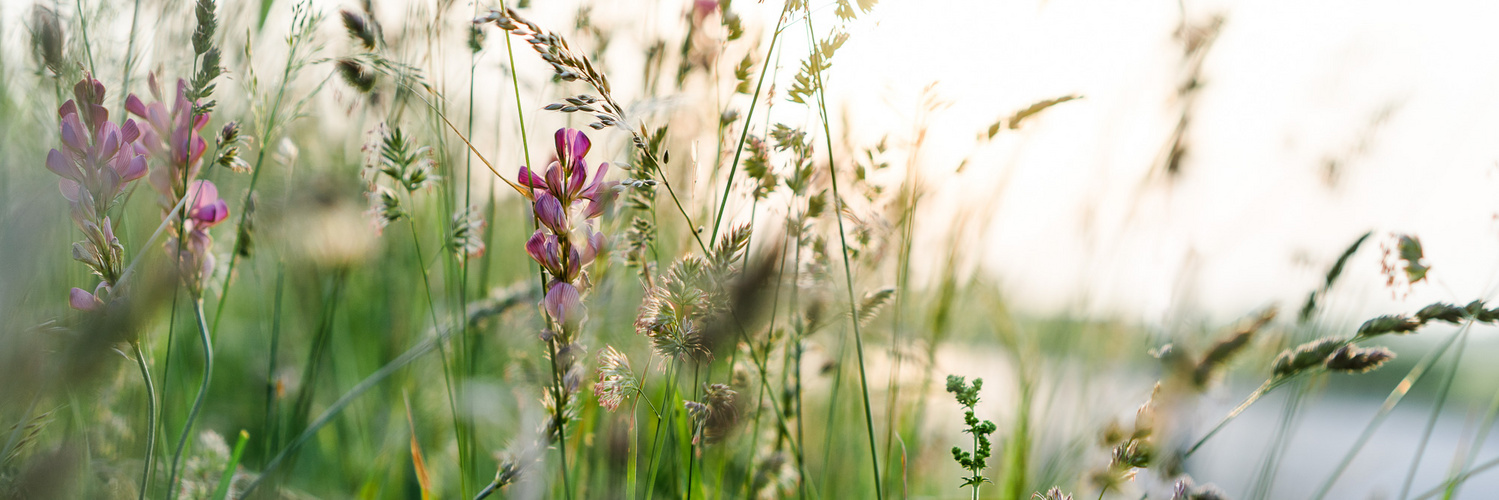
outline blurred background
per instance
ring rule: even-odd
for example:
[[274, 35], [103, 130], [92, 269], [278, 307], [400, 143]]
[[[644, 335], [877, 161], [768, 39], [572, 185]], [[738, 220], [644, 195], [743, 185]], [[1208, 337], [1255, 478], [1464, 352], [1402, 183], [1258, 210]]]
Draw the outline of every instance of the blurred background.
[[[1026, 494], [1055, 485], [1092, 499], [1088, 473], [1110, 460], [1096, 435], [1112, 420], [1130, 421], [1164, 371], [1152, 353], [1170, 343], [1201, 349], [1265, 309], [1279, 309], [1278, 322], [1176, 421], [1198, 436], [1260, 385], [1276, 352], [1311, 338], [1351, 334], [1364, 320], [1436, 303], [1494, 299], [1499, 280], [1499, 36], [1499, 5], [1482, 2], [1101, 1], [885, 0], [845, 20], [837, 2], [810, 2], [812, 32], [848, 34], [825, 76], [829, 131], [840, 168], [859, 171], [844, 219], [876, 235], [854, 262], [859, 291], [898, 287], [905, 298], [870, 324], [869, 373], [877, 409], [907, 407], [876, 419], [882, 446], [905, 446], [909, 498], [962, 498], [948, 446], [965, 443], [959, 406], [932, 381], [954, 373], [987, 381], [980, 417], [1030, 434]], [[437, 296], [435, 309], [452, 311], [530, 276], [521, 245], [531, 232], [524, 200], [490, 174], [427, 110], [389, 85], [364, 94], [336, 76], [332, 60], [355, 51], [336, 12], [356, 8], [381, 21], [389, 57], [418, 69], [455, 122], [503, 175], [550, 152], [550, 131], [586, 120], [542, 108], [580, 90], [558, 81], [518, 36], [512, 61], [496, 28], [474, 43], [469, 22], [497, 4], [408, 0], [308, 2], [323, 18], [297, 72], [285, 72], [295, 7], [287, 0], [222, 2], [219, 28], [226, 72], [208, 132], [236, 119], [255, 137], [269, 107], [296, 108], [273, 138], [254, 137], [245, 155], [268, 151], [256, 207], [257, 254], [244, 258], [215, 340], [219, 363], [201, 428], [226, 437], [261, 425], [264, 386], [296, 388], [310, 339], [328, 323], [334, 357], [312, 406], [321, 409], [428, 333], [424, 286], [463, 290]], [[1303, 498], [1318, 490], [1355, 443], [1365, 443], [1325, 498], [1414, 498], [1470, 465], [1499, 456], [1482, 442], [1499, 375], [1493, 326], [1432, 326], [1415, 335], [1381, 340], [1398, 358], [1367, 376], [1325, 375], [1287, 386], [1256, 403], [1186, 463], [1187, 473], [1238, 498]], [[110, 109], [126, 91], [145, 95], [148, 71], [168, 81], [191, 74], [192, 3], [169, 0], [86, 2], [2, 0], [0, 4], [0, 314], [6, 374], [53, 373], [21, 363], [52, 344], [30, 340], [39, 326], [67, 316], [66, 289], [89, 281], [66, 250], [78, 237], [43, 159], [57, 141], [55, 111], [86, 64], [108, 88]], [[791, 16], [771, 50], [781, 4], [696, 2], [532, 1], [520, 11], [592, 56], [631, 115], [670, 128], [668, 176], [697, 225], [709, 227], [751, 98], [735, 91], [737, 66], [745, 57], [771, 74], [749, 125], [757, 137], [777, 123], [809, 132], [825, 169], [818, 109], [786, 99], [809, 48], [807, 18]], [[427, 358], [359, 400], [307, 449], [284, 485], [313, 497], [399, 497], [412, 491], [406, 432], [423, 435], [432, 463], [450, 450], [446, 395], [433, 387], [445, 368]], [[433, 285], [415, 270], [406, 227], [366, 228], [361, 152], [376, 124], [403, 121], [448, 167], [446, 201], [427, 199], [417, 220], [439, 236], [450, 205], [477, 204], [488, 213], [483, 266], [431, 264]], [[478, 430], [480, 458], [524, 440], [543, 412], [523, 371], [542, 356], [534, 307], [519, 307], [478, 326], [479, 375], [466, 382], [466, 421]], [[848, 332], [838, 326], [808, 338], [805, 392], [828, 401], [809, 421], [815, 477], [867, 474]], [[96, 477], [135, 475], [140, 389], [129, 356], [111, 356], [88, 383], [100, 404], [58, 401], [53, 443], [93, 428], [106, 448], [87, 450]], [[613, 344], [646, 372], [649, 346], [630, 328], [642, 291], [618, 260], [590, 297], [589, 350]], [[737, 190], [727, 195], [725, 218], [771, 236], [783, 232], [793, 194], [773, 194], [763, 205]], [[1430, 270], [1423, 281], [1389, 284], [1383, 271], [1400, 233], [1418, 237]], [[195, 356], [196, 345], [179, 337], [191, 314], [164, 306], [140, 321], [163, 358], [170, 324], [179, 329], [176, 348]], [[160, 219], [149, 195], [123, 208], [135, 217], [119, 230], [134, 256]], [[48, 71], [37, 52], [42, 9], [57, 17], [68, 68]], [[1372, 231], [1307, 322], [1295, 315], [1350, 243]], [[690, 227], [661, 205], [662, 263], [693, 250]], [[628, 134], [609, 128], [594, 136], [593, 162], [636, 163]], [[164, 409], [169, 428], [181, 423], [199, 364], [157, 382], [180, 395]], [[245, 210], [246, 175], [211, 172], [234, 213]], [[1145, 472], [1120, 497], [1170, 498], [1170, 483]], [[839, 300], [843, 270], [835, 255], [827, 278], [797, 285]], [[1492, 498], [1499, 473], [1472, 477], [1454, 498]], [[1428, 372], [1382, 421], [1378, 409], [1413, 370]], [[267, 371], [270, 330], [285, 328], [282, 374]], [[25, 389], [0, 393], [4, 412], [31, 414]], [[252, 440], [243, 465], [257, 471], [274, 451]], [[590, 403], [588, 435], [619, 423]], [[520, 498], [555, 495], [542, 484], [522, 484], [505, 494]], [[225, 253], [236, 234], [227, 223], [216, 237]], [[767, 236], [750, 250], [773, 254], [778, 240]], [[219, 274], [206, 300], [213, 311], [224, 277]], [[416, 408], [416, 423], [403, 421], [402, 399]], [[458, 472], [440, 481], [456, 497]], [[284, 80], [288, 101], [269, 99]], [[730, 39], [730, 13], [744, 34]], [[611, 222], [618, 239], [630, 217]], [[526, 112], [524, 144], [515, 110]]]

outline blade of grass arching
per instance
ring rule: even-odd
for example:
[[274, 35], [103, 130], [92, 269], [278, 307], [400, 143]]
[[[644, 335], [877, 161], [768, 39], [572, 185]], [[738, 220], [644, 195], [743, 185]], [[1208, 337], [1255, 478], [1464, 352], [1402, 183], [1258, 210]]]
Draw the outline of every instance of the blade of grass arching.
[[242, 498], [251, 498], [250, 493], [269, 477], [308, 440], [326, 425], [354, 400], [389, 376], [423, 355], [436, 349], [437, 345], [446, 340], [453, 330], [449, 329], [441, 332], [409, 349], [404, 353], [367, 377], [335, 401], [284, 447], [268, 462], [259, 475], [241, 492]]
[[1408, 498], [1417, 470], [1418, 470], [1431, 436], [1444, 407], [1451, 388], [1459, 369], [1467, 337], [1467, 328], [1458, 334], [1457, 348], [1454, 353], [1449, 370], [1441, 385], [1434, 405], [1416, 450], [1410, 467], [1404, 480], [1399, 498], [1403, 500]]
[[1470, 319], [1461, 329], [1430, 352], [1417, 363], [1391, 392], [1376, 414], [1350, 449], [1314, 495], [1312, 500], [1321, 500], [1330, 492], [1333, 485], [1368, 441], [1379, 426], [1410, 389], [1446, 351], [1458, 337], [1464, 334], [1473, 325]]
[[883, 489], [878, 462], [878, 455], [868, 385], [862, 336], [858, 320], [857, 305], [853, 284], [853, 274], [848, 255], [848, 248], [843, 222], [844, 205], [838, 189], [837, 170], [834, 154], [826, 101], [826, 88], [821, 75], [821, 57], [812, 24], [810, 6], [803, 1], [807, 16], [806, 20], [809, 37], [809, 49], [811, 53], [814, 81], [817, 87], [818, 106], [825, 138], [828, 158], [828, 167], [835, 206], [835, 215], [839, 237], [841, 254], [844, 265], [851, 324], [854, 335], [858, 362], [870, 457], [877, 500], [883, 500]]
[[727, 201], [733, 185], [747, 136], [765, 78], [771, 67], [770, 56], [774, 51], [781, 30], [781, 26], [786, 18], [786, 12], [790, 2], [783, 2], [783, 10], [780, 14], [767, 50], [765, 59], [746, 115], [741, 133], [735, 149], [735, 153], [726, 183], [721, 201], [715, 216], [713, 229], [710, 235], [710, 241], [716, 241], [726, 207]]
[[1443, 495], [1444, 500], [1450, 500], [1455, 497], [1461, 484], [1457, 479], [1459, 474], [1476, 460], [1477, 456], [1481, 450], [1496, 419], [1499, 415], [1499, 391], [1496, 391], [1490, 402], [1489, 406], [1478, 428], [1476, 437], [1472, 441], [1466, 458], [1455, 465], [1448, 477]]
[[263, 418], [262, 431], [264, 444], [263, 457], [270, 457], [275, 443], [279, 442], [279, 420], [277, 416], [277, 403], [280, 386], [277, 370], [280, 338], [281, 334], [282, 302], [285, 268], [284, 264], [278, 265], [273, 307], [268, 360], [265, 413]]
[[248, 432], [242, 429], [239, 434], [229, 460], [213, 494], [211, 500], [224, 500], [227, 498], [229, 489], [236, 471], [241, 460], [249, 438]]

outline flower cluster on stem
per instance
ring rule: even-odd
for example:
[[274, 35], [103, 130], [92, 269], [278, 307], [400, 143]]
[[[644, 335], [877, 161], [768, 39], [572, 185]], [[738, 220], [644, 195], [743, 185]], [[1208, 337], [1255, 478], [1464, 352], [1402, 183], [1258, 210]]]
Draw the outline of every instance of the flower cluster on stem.
[[219, 197], [217, 187], [210, 181], [198, 180], [207, 143], [200, 133], [211, 117], [208, 112], [195, 112], [196, 104], [187, 98], [187, 81], [179, 79], [172, 107], [168, 109], [154, 74], [147, 80], [154, 101], [148, 104], [132, 93], [126, 100], [126, 110], [143, 119], [140, 143], [156, 160], [156, 168], [151, 172], [149, 181], [158, 194], [160, 204], [167, 214], [185, 198], [187, 203], [180, 221], [168, 221], [173, 235], [166, 243], [166, 250], [176, 254], [182, 279], [196, 295], [201, 294], [203, 284], [214, 269], [215, 261], [211, 251], [213, 241], [208, 229], [226, 220], [229, 214], [227, 203]]
[[127, 119], [122, 127], [108, 120], [108, 110], [104, 107], [105, 87], [98, 81], [87, 75], [74, 86], [74, 99], [68, 100], [59, 108], [61, 149], [51, 149], [45, 166], [60, 177], [59, 184], [62, 194], [69, 201], [73, 221], [85, 235], [85, 239], [72, 245], [73, 258], [86, 264], [101, 280], [92, 293], [78, 287], [70, 291], [70, 306], [82, 310], [91, 310], [108, 301], [126, 266], [123, 246], [115, 235], [108, 212], [116, 203], [125, 186], [147, 174], [146, 152], [139, 142], [143, 131], [134, 121]]
[[[567, 407], [581, 380], [581, 370], [574, 360], [584, 350], [577, 343], [577, 335], [587, 315], [580, 296], [588, 290], [589, 280], [583, 268], [604, 251], [605, 237], [594, 229], [594, 221], [600, 217], [613, 195], [613, 183], [603, 181], [609, 165], [604, 162], [591, 172], [584, 157], [591, 147], [590, 140], [579, 130], [563, 128], [555, 133], [556, 158], [540, 176], [525, 166], [520, 169], [518, 178], [532, 204], [539, 227], [524, 245], [528, 255], [542, 267], [546, 275], [542, 308], [548, 324], [540, 336], [553, 347], [559, 386], [548, 402], [555, 410]], [[564, 422], [559, 418], [552, 424], [554, 433]]]

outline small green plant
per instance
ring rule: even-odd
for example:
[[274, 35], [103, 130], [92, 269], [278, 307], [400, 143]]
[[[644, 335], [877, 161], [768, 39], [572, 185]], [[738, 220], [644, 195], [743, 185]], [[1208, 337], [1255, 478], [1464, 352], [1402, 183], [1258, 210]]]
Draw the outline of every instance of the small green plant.
[[986, 459], [991, 456], [991, 443], [988, 436], [994, 433], [997, 427], [993, 422], [987, 420], [981, 421], [975, 416], [975, 407], [979, 400], [979, 395], [982, 385], [982, 379], [976, 377], [972, 384], [968, 385], [964, 377], [949, 375], [947, 379], [946, 391], [954, 394], [957, 402], [965, 408], [964, 420], [966, 427], [964, 432], [973, 435], [973, 449], [972, 454], [957, 446], [952, 448], [953, 459], [971, 473], [959, 487], [973, 487], [972, 498], [978, 499], [980, 484], [991, 481], [982, 475], [982, 470], [987, 467]]

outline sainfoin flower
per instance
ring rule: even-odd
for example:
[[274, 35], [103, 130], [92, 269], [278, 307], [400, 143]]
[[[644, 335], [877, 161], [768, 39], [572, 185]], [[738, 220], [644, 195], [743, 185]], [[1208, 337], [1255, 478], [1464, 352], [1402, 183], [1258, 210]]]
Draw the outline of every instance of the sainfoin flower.
[[134, 94], [127, 97], [126, 110], [143, 119], [141, 127], [141, 143], [156, 160], [157, 168], [151, 173], [150, 182], [161, 196], [161, 202], [165, 210], [170, 210], [185, 195], [187, 186], [199, 175], [207, 143], [200, 133], [211, 117], [208, 113], [194, 113], [194, 104], [186, 98], [187, 81], [178, 79], [175, 96], [169, 110], [165, 103], [156, 77], [153, 73], [148, 80], [149, 88], [155, 101], [147, 104]]
[[59, 176], [59, 186], [63, 196], [69, 201], [73, 221], [86, 237], [72, 246], [73, 258], [88, 265], [101, 281], [92, 293], [76, 287], [70, 291], [69, 305], [79, 309], [92, 309], [104, 302], [125, 269], [124, 248], [114, 234], [108, 212], [127, 184], [147, 175], [146, 150], [138, 143], [143, 133], [133, 120], [127, 119], [122, 127], [108, 120], [108, 110], [104, 107], [105, 87], [86, 74], [84, 79], [74, 86], [74, 99], [66, 101], [59, 109], [61, 148], [49, 151], [46, 167]]
[[[584, 157], [591, 147], [589, 139], [581, 131], [563, 128], [555, 133], [556, 161], [551, 162], [543, 175], [535, 175], [528, 167], [521, 167], [518, 177], [523, 194], [532, 201], [533, 212], [540, 226], [525, 244], [526, 253], [541, 266], [547, 276], [541, 308], [548, 323], [541, 338], [552, 344], [556, 365], [566, 381], [577, 380], [579, 373], [571, 353], [583, 351], [575, 339], [587, 315], [582, 298], [590, 283], [584, 268], [603, 252], [605, 238], [594, 230], [592, 221], [601, 216], [613, 184], [602, 181], [609, 165], [601, 164], [591, 172]], [[565, 422], [564, 408], [569, 404], [573, 384], [569, 383], [557, 395], [548, 394], [548, 405], [555, 409], [550, 427], [555, 434]], [[617, 394], [604, 384], [605, 404], [618, 405]]]
[[181, 232], [187, 236], [180, 244], [174, 240], [168, 240], [168, 249], [179, 249], [179, 261], [184, 280], [196, 290], [201, 291], [202, 279], [212, 274], [215, 263], [211, 250], [213, 241], [208, 229], [226, 220], [229, 214], [226, 202], [219, 198], [217, 187], [211, 182], [206, 180], [195, 180], [185, 193], [189, 203]]
[[187, 82], [179, 79], [170, 110], [165, 103], [156, 75], [149, 76], [148, 84], [155, 101], [147, 104], [134, 94], [127, 97], [126, 110], [144, 119], [140, 141], [156, 161], [149, 180], [159, 195], [159, 200], [164, 212], [169, 212], [186, 198], [183, 216], [180, 222], [175, 218], [169, 221], [173, 236], [166, 243], [167, 252], [176, 254], [182, 279], [196, 294], [201, 292], [203, 282], [212, 272], [215, 262], [212, 252], [212, 237], [207, 230], [228, 218], [229, 213], [227, 205], [212, 182], [197, 179], [208, 142], [200, 135], [210, 118], [209, 113], [195, 113], [196, 104], [187, 98]]

